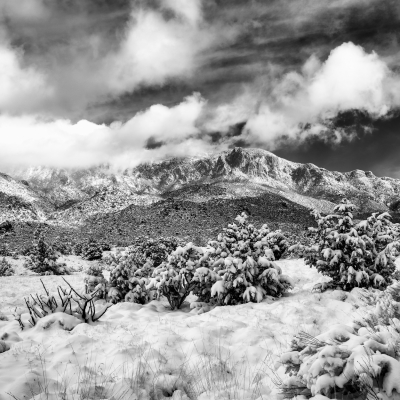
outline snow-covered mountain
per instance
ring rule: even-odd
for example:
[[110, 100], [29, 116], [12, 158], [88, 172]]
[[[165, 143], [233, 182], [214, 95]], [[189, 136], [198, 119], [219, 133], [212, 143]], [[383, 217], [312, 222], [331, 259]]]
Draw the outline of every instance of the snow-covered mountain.
[[11, 197], [24, 209], [31, 210], [31, 214], [41, 218], [77, 222], [93, 214], [122, 210], [131, 204], [140, 205], [150, 204], [169, 197], [173, 197], [193, 201], [206, 201], [216, 197], [229, 198], [251, 197], [267, 192], [271, 192], [309, 208], [315, 207], [327, 213], [341, 197], [348, 197], [360, 206], [360, 211], [386, 210], [389, 203], [396, 201], [400, 198], [400, 180], [387, 177], [377, 177], [371, 172], [357, 170], [345, 173], [330, 171], [311, 164], [301, 164], [288, 161], [264, 150], [236, 148], [217, 154], [180, 159], [172, 159], [149, 164], [142, 164], [135, 168], [116, 172], [106, 165], [83, 170], [69, 170], [38, 167], [12, 171], [13, 179], [3, 174], [0, 178], [0, 195], [3, 200], [0, 206], [2, 217], [12, 218], [20, 215], [14, 207], [12, 212], [6, 210]]

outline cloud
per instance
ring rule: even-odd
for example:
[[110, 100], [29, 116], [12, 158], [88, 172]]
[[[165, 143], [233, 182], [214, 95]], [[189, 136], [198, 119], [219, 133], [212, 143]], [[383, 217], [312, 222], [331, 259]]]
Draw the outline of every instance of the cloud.
[[[9, 33], [0, 37], [0, 49], [5, 58], [1, 61], [4, 72], [2, 79], [8, 91], [1, 97], [0, 107], [3, 112], [22, 113], [36, 111], [49, 116], [80, 115], [88, 108], [114, 100], [143, 88], [159, 88], [172, 82], [188, 82], [202, 66], [206, 52], [230, 40], [235, 34], [234, 30], [208, 24], [203, 17], [201, 0], [162, 0], [152, 3], [133, 3], [127, 21], [120, 25], [113, 26], [113, 32], [91, 29], [84, 24], [86, 18], [89, 26], [89, 15], [71, 16], [68, 32], [76, 30], [76, 34], [64, 32], [61, 27], [65, 25], [60, 10], [47, 8], [44, 2], [23, 0], [19, 9], [9, 0], [0, 9], [0, 25]], [[26, 32], [23, 40], [29, 42], [31, 35], [36, 35], [27, 53], [12, 43], [21, 41], [16, 31]], [[10, 27], [1, 22], [1, 15], [12, 20]], [[31, 21], [25, 26], [21, 21], [32, 13]], [[28, 94], [32, 92], [37, 94], [34, 98]], [[47, 29], [39, 36], [43, 26]], [[44, 20], [35, 23], [35, 18]], [[57, 23], [61, 31], [57, 31]]]
[[47, 8], [42, 0], [3, 0], [0, 4], [0, 18], [2, 14], [3, 15], [8, 18], [11, 18], [23, 22], [27, 20], [42, 20], [49, 17], [50, 13], [48, 8]]
[[1, 32], [0, 35], [0, 111], [17, 112], [21, 109], [25, 111], [34, 111], [37, 104], [52, 97], [51, 88], [47, 87], [46, 77], [33, 67], [25, 67], [23, 64], [23, 52], [12, 48], [7, 44], [6, 40], [1, 41]]
[[[158, 12], [140, 10], [132, 13], [132, 17], [127, 27], [125, 36], [119, 46], [118, 50], [109, 54], [106, 59], [102, 61], [102, 73], [105, 77], [105, 85], [110, 92], [118, 95], [133, 90], [141, 85], [162, 85], [171, 79], [186, 79], [192, 76], [198, 65], [197, 55], [212, 43], [213, 37], [205, 31], [201, 30], [197, 25], [193, 25], [193, 18], [201, 18], [190, 15], [188, 20], [175, 19], [167, 20]], [[186, 17], [187, 11], [182, 14]]]
[[[0, 115], [0, 163], [2, 167], [43, 165], [55, 167], [82, 168], [108, 162], [117, 167], [127, 167], [134, 166], [142, 162], [160, 159], [169, 156], [184, 155], [197, 153], [202, 150], [211, 150], [210, 146], [198, 137], [199, 130], [196, 123], [205, 105], [205, 101], [197, 93], [186, 98], [182, 103], [170, 108], [162, 105], [154, 105], [148, 109], [137, 114], [125, 123], [115, 122], [108, 126], [104, 124], [100, 125], [84, 120], [74, 124], [67, 120], [59, 120], [49, 121], [37, 116], [18, 116]], [[162, 147], [152, 150], [146, 149], [146, 144], [150, 139], [163, 143]]]
[[374, 118], [381, 118], [386, 116], [389, 112], [400, 105], [399, 87], [400, 83], [400, 77], [392, 72], [385, 63], [375, 52], [367, 53], [363, 48], [352, 43], [345, 43], [331, 51], [326, 61], [322, 62], [315, 56], [311, 56], [304, 65], [301, 72], [291, 72], [286, 74], [279, 80], [273, 84], [267, 98], [262, 99], [257, 111], [248, 116], [244, 137], [247, 142], [266, 146], [273, 151], [287, 141], [293, 141], [302, 142], [310, 137], [315, 136], [338, 143], [343, 140], [351, 140], [355, 136], [342, 130], [332, 128], [330, 123], [332, 118], [342, 112], [352, 110], [360, 110], [368, 113]]

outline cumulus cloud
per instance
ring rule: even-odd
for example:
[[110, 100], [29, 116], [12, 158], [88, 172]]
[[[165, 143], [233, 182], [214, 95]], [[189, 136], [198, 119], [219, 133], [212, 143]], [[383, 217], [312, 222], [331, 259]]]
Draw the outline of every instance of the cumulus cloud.
[[[0, 163], [3, 167], [18, 166], [43, 165], [57, 167], [83, 168], [104, 163], [110, 163], [117, 167], [130, 167], [145, 161], [155, 160], [168, 156], [193, 154], [203, 150], [211, 150], [210, 146], [198, 137], [199, 130], [196, 123], [205, 105], [205, 101], [197, 93], [186, 98], [182, 103], [170, 108], [162, 105], [153, 105], [148, 109], [137, 114], [125, 123], [115, 122], [110, 125], [98, 124], [83, 120], [75, 124], [68, 120], [60, 120], [50, 121], [34, 115], [17, 116], [0, 115]], [[152, 150], [147, 148], [149, 139], [161, 142], [163, 146]]]
[[354, 135], [338, 130], [332, 130], [330, 122], [338, 113], [351, 110], [363, 110], [375, 118], [384, 117], [391, 110], [399, 106], [400, 102], [399, 88], [400, 78], [391, 71], [385, 63], [375, 52], [367, 53], [363, 48], [352, 43], [345, 43], [332, 50], [326, 61], [322, 62], [314, 56], [310, 57], [304, 65], [301, 72], [291, 72], [283, 76], [279, 81], [275, 83], [268, 97], [262, 101], [256, 112], [249, 116], [245, 129], [245, 138], [247, 142], [266, 145], [272, 150], [280, 146], [284, 140], [302, 141], [311, 136], [318, 136], [323, 139], [339, 142], [344, 139], [352, 139]]
[[169, 79], [184, 79], [190, 77], [195, 71], [199, 61], [197, 57], [200, 51], [208, 47], [213, 42], [213, 36], [202, 30], [192, 22], [199, 20], [199, 16], [192, 15], [191, 10], [183, 12], [184, 20], [178, 19], [166, 20], [159, 12], [142, 10], [132, 13], [132, 18], [127, 27], [125, 36], [116, 52], [110, 53], [107, 58], [103, 60], [102, 68], [105, 79], [104, 83], [110, 92], [117, 94], [131, 91], [141, 85], [162, 85]]

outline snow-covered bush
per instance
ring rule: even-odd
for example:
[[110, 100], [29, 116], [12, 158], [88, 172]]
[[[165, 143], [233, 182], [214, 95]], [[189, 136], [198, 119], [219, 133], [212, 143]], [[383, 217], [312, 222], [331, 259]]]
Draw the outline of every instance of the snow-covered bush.
[[155, 288], [159, 298], [162, 294], [167, 298], [172, 310], [179, 309], [183, 302], [193, 289], [196, 283], [193, 279], [195, 271], [199, 264], [199, 256], [203, 253], [201, 248], [197, 247], [192, 243], [188, 243], [186, 246], [178, 248], [169, 255], [168, 261], [163, 263], [154, 269], [153, 273], [147, 288], [149, 290]]
[[129, 292], [127, 300], [131, 302], [136, 298], [141, 304], [147, 298], [147, 294], [143, 293], [144, 288], [147, 283], [147, 279], [151, 274], [153, 270], [152, 262], [148, 261], [142, 266], [138, 266], [135, 262], [135, 253], [130, 252], [128, 247], [128, 251], [119, 251], [115, 254], [107, 256], [109, 264], [112, 268], [110, 275], [109, 285], [112, 290], [112, 302], [124, 301]]
[[[64, 279], [68, 286], [68, 290], [60, 286], [57, 288], [58, 296], [50, 293], [42, 282], [46, 295], [32, 295], [28, 298], [24, 299], [30, 315], [29, 323], [33, 326], [37, 325], [38, 320], [50, 314], [59, 312], [71, 315], [86, 323], [90, 323], [98, 321], [105, 313], [112, 304], [99, 305], [94, 303], [98, 291], [88, 294], [80, 293], [76, 290]], [[19, 314], [16, 318], [19, 322], [22, 329], [25, 327]]]
[[282, 391], [288, 399], [302, 394], [302, 398], [329, 399], [379, 399], [392, 400], [400, 398], [400, 305], [400, 284], [398, 282], [385, 292], [363, 290], [365, 298], [369, 304], [375, 307], [364, 316], [360, 315], [351, 326], [343, 325], [334, 325], [326, 332], [314, 337], [303, 332], [296, 336], [292, 342], [290, 351], [285, 353], [281, 357], [281, 363], [285, 365], [286, 371], [290, 376], [281, 386]]
[[54, 250], [45, 240], [43, 232], [37, 231], [35, 234], [35, 238], [33, 242], [30, 254], [24, 264], [25, 268], [32, 270], [32, 271], [41, 275], [66, 275], [70, 274], [70, 273], [65, 263], [61, 263], [57, 261], [58, 257]]
[[0, 259], [0, 277], [5, 276], [10, 276], [14, 275], [15, 271], [11, 264], [3, 257], [4, 258]]
[[96, 291], [97, 292], [96, 299], [104, 299], [106, 296], [106, 290], [107, 282], [104, 276], [103, 277], [103, 272], [101, 266], [97, 265], [91, 265], [86, 271], [86, 275], [84, 278], [85, 289], [85, 293], [88, 294], [92, 293]]
[[391, 223], [389, 213], [379, 214], [375, 213], [365, 221], [354, 224], [352, 212], [356, 206], [345, 199], [334, 209], [336, 214], [325, 216], [316, 211], [311, 212], [318, 224], [318, 228], [309, 228], [314, 237], [314, 242], [312, 246], [294, 245], [289, 250], [300, 251], [304, 257], [306, 264], [317, 268], [319, 272], [333, 279], [327, 284], [320, 285], [315, 288], [323, 290], [327, 287], [337, 287], [343, 290], [350, 290], [355, 287], [378, 287], [383, 289], [391, 284], [395, 266], [394, 261], [400, 245], [397, 239], [397, 230], [395, 225]]
[[110, 287], [113, 288], [111, 292], [111, 297], [113, 302], [124, 301], [134, 302], [143, 304], [149, 301], [153, 296], [146, 287], [154, 269], [167, 259], [169, 253], [175, 250], [178, 244], [177, 240], [173, 238], [165, 238], [161, 237], [156, 239], [146, 238], [137, 238], [134, 244], [130, 246], [124, 251], [118, 251], [105, 256], [103, 262], [108, 266], [111, 271], [110, 278]]
[[280, 231], [270, 232], [266, 224], [259, 229], [248, 223], [248, 216], [244, 213], [237, 217], [234, 223], [229, 225], [215, 240], [210, 241], [205, 248], [195, 246], [191, 243], [172, 252], [167, 261], [154, 270], [152, 278], [148, 288], [156, 288], [159, 295], [166, 296], [172, 308], [179, 308], [190, 292], [198, 296], [198, 302], [212, 302], [222, 305], [233, 305], [252, 301], [257, 303], [269, 295], [278, 297], [291, 287], [290, 279], [282, 274], [281, 269], [272, 261], [281, 256], [287, 247], [286, 241]]
[[218, 234], [217, 240], [208, 242], [216, 251], [212, 254], [213, 261], [211, 269], [220, 277], [211, 288], [211, 297], [217, 296], [219, 304], [232, 305], [248, 302], [259, 302], [267, 296], [279, 297], [292, 286], [290, 279], [282, 273], [281, 269], [273, 261], [280, 258], [287, 247], [286, 241], [280, 231], [271, 232], [265, 224], [259, 230], [249, 223], [247, 215], [243, 213], [236, 218], [234, 223], [223, 229], [223, 233]]

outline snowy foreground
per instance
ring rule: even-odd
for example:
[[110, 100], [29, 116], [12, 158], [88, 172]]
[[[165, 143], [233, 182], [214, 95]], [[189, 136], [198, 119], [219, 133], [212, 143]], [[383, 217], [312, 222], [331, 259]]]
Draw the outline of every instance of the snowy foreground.
[[[130, 303], [120, 303], [111, 307], [101, 320], [93, 325], [87, 325], [66, 314], [54, 314], [42, 319], [37, 326], [21, 331], [11, 314], [15, 307], [23, 307], [23, 297], [33, 293], [43, 293], [38, 276], [19, 276], [0, 278], [1, 311], [10, 321], [0, 321], [0, 339], [6, 332], [12, 349], [0, 354], [0, 400], [11, 399], [130, 399], [191, 399], [208, 400], [239, 399], [277, 399], [279, 391], [274, 384], [285, 374], [278, 361], [282, 352], [288, 349], [293, 335], [302, 330], [314, 335], [324, 332], [333, 324], [350, 324], [362, 308], [356, 290], [349, 294], [332, 290], [321, 294], [310, 292], [314, 284], [327, 280], [315, 270], [306, 266], [302, 260], [283, 260], [278, 262], [284, 272], [294, 280], [295, 287], [289, 294], [278, 300], [266, 300], [258, 304], [250, 303], [238, 306], [217, 307], [209, 311], [202, 309], [191, 310], [188, 303], [180, 310], [171, 312], [166, 301], [155, 301], [143, 306]], [[63, 281], [60, 277], [46, 276], [42, 278], [51, 291]], [[83, 275], [65, 277], [77, 288], [82, 287]], [[23, 321], [28, 320], [28, 314], [23, 314]], [[193, 295], [188, 302], [196, 300]]]

